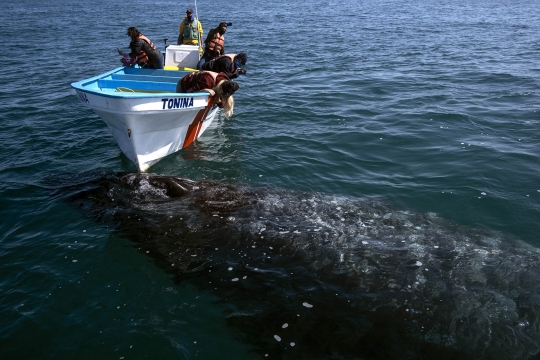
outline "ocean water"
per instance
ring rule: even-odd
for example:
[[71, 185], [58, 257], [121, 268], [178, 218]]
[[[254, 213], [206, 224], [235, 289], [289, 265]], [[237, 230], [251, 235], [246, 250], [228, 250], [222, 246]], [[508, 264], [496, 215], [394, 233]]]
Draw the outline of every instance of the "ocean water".
[[[226, 34], [226, 52], [247, 52], [247, 75], [240, 77], [234, 116], [230, 120], [220, 116], [195, 144], [151, 167], [150, 173], [274, 189], [356, 199], [370, 196], [382, 199], [394, 208], [419, 213], [432, 213], [460, 227], [494, 231], [539, 249], [540, 245], [540, 20], [536, 2], [488, 0], [472, 1], [287, 1], [198, 1], [198, 11], [205, 33], [222, 21], [233, 22]], [[310, 340], [283, 341], [271, 349], [248, 339], [242, 326], [231, 326], [230, 315], [243, 312], [241, 304], [227, 301], [227, 291], [209, 291], [167, 272], [112, 223], [97, 221], [65, 200], [77, 188], [88, 189], [90, 181], [119, 172], [136, 172], [136, 167], [123, 155], [102, 120], [80, 103], [69, 84], [120, 66], [116, 47], [127, 47], [126, 27], [135, 26], [163, 50], [165, 37], [175, 44], [181, 17], [194, 3], [99, 0], [80, 2], [24, 0], [3, 4], [0, 19], [2, 79], [0, 86], [1, 129], [0, 202], [0, 359], [80, 358], [129, 359], [147, 358], [212, 359], [312, 358], [316, 357], [301, 350]], [[384, 358], [384, 353], [343, 350], [329, 345], [317, 356], [321, 358]], [[430, 358], [430, 355], [402, 353], [402, 358]], [[286, 296], [301, 297], [292, 287]], [[312, 330], [323, 333], [324, 323]]]

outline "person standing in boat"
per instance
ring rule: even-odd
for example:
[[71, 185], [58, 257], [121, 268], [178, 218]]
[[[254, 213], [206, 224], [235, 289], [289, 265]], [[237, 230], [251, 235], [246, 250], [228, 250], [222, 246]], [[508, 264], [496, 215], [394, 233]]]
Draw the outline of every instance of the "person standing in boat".
[[131, 52], [128, 54], [118, 50], [119, 54], [123, 56], [121, 61], [124, 65], [131, 66], [137, 64], [141, 67], [155, 69], [164, 69], [164, 60], [163, 55], [149, 39], [139, 32], [137, 28], [133, 27], [128, 27], [127, 34], [131, 39], [130, 46]]
[[194, 17], [192, 8], [188, 8], [186, 12], [186, 16], [180, 24], [179, 34], [177, 42], [177, 45], [187, 44], [190, 45], [199, 45], [199, 39], [202, 39], [203, 34], [203, 30], [200, 21]]
[[209, 71], [204, 71], [200, 72], [193, 72], [184, 76], [177, 84], [176, 88], [176, 92], [181, 93], [189, 93], [206, 91], [210, 93], [214, 103], [219, 107], [224, 109], [225, 116], [228, 118], [233, 115], [234, 100], [232, 96], [239, 87], [237, 83], [233, 81], [223, 72], [218, 73]]
[[247, 60], [247, 53], [240, 53], [238, 54], [227, 54], [223, 55], [203, 64], [201, 70], [204, 70], [218, 72], [225, 72], [230, 79], [236, 78], [241, 74], [246, 74], [246, 69], [241, 67], [246, 64]]
[[205, 63], [221, 55], [225, 54], [224, 44], [225, 40], [224, 35], [227, 29], [227, 22], [221, 22], [218, 27], [211, 29], [208, 34], [204, 42], [205, 46], [204, 53], [196, 67], [200, 70], [203, 70], [202, 67]]

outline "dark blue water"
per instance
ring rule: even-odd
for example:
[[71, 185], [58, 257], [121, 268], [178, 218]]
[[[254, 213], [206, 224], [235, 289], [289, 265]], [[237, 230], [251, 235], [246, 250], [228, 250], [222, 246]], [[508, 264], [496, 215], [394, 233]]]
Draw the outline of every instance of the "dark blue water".
[[[226, 52], [247, 52], [247, 75], [240, 78], [234, 116], [229, 121], [220, 116], [197, 143], [151, 167], [152, 173], [350, 197], [378, 196], [396, 207], [421, 213], [432, 212], [461, 226], [495, 230], [540, 248], [540, 62], [540, 20], [536, 2], [522, 1], [316, 1], [228, 1], [197, 2], [204, 33], [222, 21], [233, 22], [226, 35]], [[2, 81], [0, 85], [1, 130], [0, 195], [0, 358], [107, 358], [258, 359], [265, 354], [252, 351], [254, 345], [242, 340], [242, 329], [227, 326], [227, 315], [238, 310], [218, 294], [201, 291], [188, 283], [177, 282], [111, 226], [95, 221], [66, 203], [62, 188], [84, 184], [103, 173], [136, 172], [136, 168], [120, 151], [104, 123], [91, 110], [80, 104], [69, 84], [121, 65], [115, 48], [128, 46], [126, 27], [135, 26], [163, 50], [163, 37], [175, 44], [180, 20], [191, 3], [132, 1], [43, 2], [26, 0], [3, 4], [0, 19]]]

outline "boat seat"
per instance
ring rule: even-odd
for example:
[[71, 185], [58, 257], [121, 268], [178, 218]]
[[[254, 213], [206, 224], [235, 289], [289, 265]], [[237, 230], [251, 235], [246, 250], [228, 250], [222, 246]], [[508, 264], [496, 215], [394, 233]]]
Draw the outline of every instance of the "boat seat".
[[142, 75], [126, 74], [112, 74], [111, 76], [113, 80], [132, 80], [136, 81], [157, 82], [172, 82], [177, 83], [181, 78], [182, 77], [159, 76]]
[[174, 70], [152, 69], [139, 68], [129, 67], [124, 67], [123, 70], [125, 74], [138, 75], [143, 75], [160, 76], [180, 78], [191, 72], [189, 71]]
[[134, 91], [142, 91], [147, 90], [151, 91], [176, 92], [176, 82], [156, 82], [144, 81], [122, 80], [109, 80], [99, 79], [97, 82], [98, 87], [102, 89], [109, 89], [126, 88], [131, 89]]

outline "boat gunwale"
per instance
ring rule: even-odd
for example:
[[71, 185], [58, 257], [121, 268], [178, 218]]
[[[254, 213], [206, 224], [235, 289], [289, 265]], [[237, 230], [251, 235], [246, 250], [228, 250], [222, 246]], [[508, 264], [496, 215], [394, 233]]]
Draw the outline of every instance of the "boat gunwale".
[[[90, 78], [71, 83], [71, 87], [76, 90], [103, 97], [122, 99], [160, 98], [164, 96], [184, 97], [188, 96], [193, 97], [208, 97], [210, 93], [206, 92], [183, 93], [173, 92], [161, 92], [157, 93], [147, 92], [112, 92], [110, 93], [88, 88], [87, 86], [93, 83], [97, 83], [101, 79], [108, 77], [125, 70], [125, 67], [119, 67], [114, 69]], [[172, 72], [175, 70], [166, 70]]]

